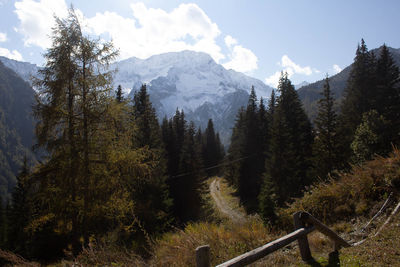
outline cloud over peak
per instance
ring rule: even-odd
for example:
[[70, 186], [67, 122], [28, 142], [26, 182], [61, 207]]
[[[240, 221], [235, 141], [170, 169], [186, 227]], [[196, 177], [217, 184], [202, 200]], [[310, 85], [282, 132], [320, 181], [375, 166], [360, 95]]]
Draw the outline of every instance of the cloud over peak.
[[266, 78], [265, 81], [267, 84], [272, 86], [276, 88], [278, 85], [279, 80], [281, 73], [281, 71], [286, 72], [287, 72], [289, 78], [296, 74], [304, 75], [309, 76], [315, 73], [320, 73], [320, 71], [316, 69], [309, 66], [307, 66], [303, 67], [298, 64], [297, 64], [288, 57], [288, 55], [283, 55], [281, 59], [281, 60], [276, 64], [282, 68], [282, 70], [276, 72], [272, 75]]
[[[224, 66], [238, 71], [247, 72], [257, 69], [257, 58], [251, 50], [242, 46], [230, 35], [225, 36], [225, 43], [229, 52], [224, 54], [217, 40], [222, 34], [217, 24], [210, 19], [207, 15], [196, 3], [185, 3], [181, 4], [169, 12], [159, 8], [149, 8], [142, 2], [130, 3], [131, 15], [124, 17], [117, 13], [108, 11], [98, 13], [94, 16], [84, 18], [84, 30], [90, 34], [100, 35], [103, 40], [112, 39], [116, 47], [120, 49], [121, 60], [133, 56], [144, 59], [156, 54], [189, 50], [208, 53], [218, 63], [224, 62]], [[35, 45], [45, 49], [51, 46], [51, 41], [49, 37], [54, 21], [53, 15], [63, 18], [67, 16], [67, 6], [64, 0], [21, 0], [15, 3], [15, 11], [20, 22], [16, 30], [23, 35], [25, 46]], [[82, 13], [78, 9], [76, 13]]]

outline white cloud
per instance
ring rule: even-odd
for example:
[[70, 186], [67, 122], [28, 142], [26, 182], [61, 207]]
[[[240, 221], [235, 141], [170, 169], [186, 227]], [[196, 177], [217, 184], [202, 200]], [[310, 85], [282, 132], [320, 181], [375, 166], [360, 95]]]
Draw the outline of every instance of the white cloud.
[[0, 32], [0, 42], [4, 42], [7, 41], [7, 34], [5, 33]]
[[[281, 67], [282, 67], [282, 71], [287, 72], [289, 78], [296, 74], [304, 75], [309, 76], [313, 74], [314, 73], [320, 73], [320, 71], [314, 68], [312, 68], [308, 66], [303, 67], [297, 64], [290, 59], [287, 55], [283, 55], [280, 62], [276, 63]], [[281, 71], [277, 71], [272, 75], [266, 78], [265, 81], [267, 84], [272, 86], [276, 88], [278, 86], [279, 80], [281, 73]]]
[[232, 46], [237, 44], [237, 40], [232, 37], [233, 36], [227, 35], [224, 39], [225, 43], [228, 48], [231, 48]]
[[222, 65], [227, 69], [232, 69], [236, 71], [243, 72], [250, 72], [258, 68], [257, 63], [258, 59], [254, 53], [250, 50], [241, 46], [242, 45], [235, 45], [232, 50], [230, 56], [230, 61]]
[[276, 72], [272, 75], [268, 77], [265, 79], [265, 83], [274, 87], [275, 88], [277, 88], [278, 82], [279, 84], [279, 79], [281, 75], [281, 72], [277, 71], [279, 72]]
[[49, 36], [51, 32], [51, 29], [54, 25], [54, 15], [61, 17], [65, 17], [67, 14], [67, 7], [64, 0], [40, 0], [39, 2], [32, 0], [24, 0], [15, 3], [16, 13], [20, 21], [20, 25], [15, 30], [24, 36], [24, 46], [36, 45], [44, 49], [50, 47], [51, 43]]
[[[229, 50], [229, 55], [224, 55], [216, 40], [221, 34], [218, 27], [198, 5], [192, 3], [181, 4], [170, 12], [157, 8], [149, 8], [142, 2], [130, 4], [131, 16], [124, 17], [114, 12], [105, 11], [89, 18], [84, 18], [84, 30], [90, 34], [100, 35], [102, 39], [112, 39], [114, 44], [120, 51], [120, 58], [124, 59], [133, 56], [144, 59], [156, 54], [189, 50], [208, 53], [219, 64], [223, 59], [226, 67], [237, 71], [248, 72], [257, 68], [257, 58], [251, 50], [242, 46], [232, 36], [227, 35], [224, 40]], [[53, 13], [61, 18], [67, 16], [67, 8], [65, 0], [21, 0], [15, 3], [16, 13], [21, 23], [15, 30], [24, 36], [25, 46], [35, 45], [45, 49], [52, 45], [48, 35], [52, 33], [51, 28], [54, 24]], [[80, 11], [76, 10], [76, 14], [83, 16]]]
[[313, 72], [315, 72], [317, 74], [321, 73], [321, 71], [315, 68], [313, 68]]
[[0, 56], [3, 56], [12, 59], [20, 61], [24, 60], [23, 59], [22, 55], [16, 50], [11, 51], [5, 48], [1, 48], [0, 46]]
[[336, 74], [342, 71], [342, 67], [341, 69], [340, 66], [336, 64], [334, 64], [332, 68], [333, 68], [334, 74]]
[[162, 9], [148, 8], [142, 3], [135, 3], [130, 6], [132, 10], [132, 17], [123, 17], [113, 12], [96, 13], [94, 17], [87, 19], [89, 32], [99, 35], [104, 34], [109, 35], [113, 40], [116, 47], [120, 48], [122, 58], [133, 56], [141, 58], [146, 58], [152, 55], [167, 52], [187, 50], [191, 50], [205, 52], [211, 55], [217, 62], [226, 57], [221, 53], [221, 49], [216, 43], [216, 38], [220, 35], [220, 31], [217, 25], [211, 21], [204, 11], [195, 4], [182, 4], [168, 13]]
[[[287, 69], [290, 69], [295, 73], [307, 75], [307, 76], [312, 74], [312, 70], [309, 66], [303, 67], [293, 62], [287, 55], [283, 55], [281, 59], [281, 66]], [[288, 73], [289, 75], [289, 72]]]

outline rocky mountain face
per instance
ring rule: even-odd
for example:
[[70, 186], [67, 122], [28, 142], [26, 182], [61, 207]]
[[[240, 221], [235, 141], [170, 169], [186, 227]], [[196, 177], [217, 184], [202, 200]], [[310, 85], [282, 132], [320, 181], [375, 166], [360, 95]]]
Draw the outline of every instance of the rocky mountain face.
[[115, 63], [112, 67], [117, 70], [114, 81], [115, 88], [120, 84], [126, 93], [130, 92], [128, 96], [132, 97], [134, 92], [139, 89], [142, 83], [146, 83], [151, 100], [161, 121], [164, 116], [170, 117], [174, 115], [177, 108], [184, 110], [187, 120], [194, 121], [196, 125], [205, 128], [209, 118], [213, 119], [216, 130], [220, 132], [222, 142], [226, 145], [229, 141], [230, 135], [238, 109], [242, 106], [247, 105], [248, 97], [252, 86], [254, 86], [258, 97], [269, 97], [272, 89], [261, 81], [232, 70], [227, 70], [222, 66], [216, 63], [208, 54], [189, 51], [167, 53], [153, 56], [145, 60], [132, 58]]
[[22, 62], [0, 56], [0, 62], [1, 62], [8, 68], [12, 70], [19, 75], [22, 79], [30, 84], [31, 84], [31, 77], [36, 75], [39, 68], [38, 69], [37, 65], [26, 62]]
[[[317, 106], [318, 100], [322, 97], [321, 93], [323, 90], [324, 80], [320, 80], [311, 84], [301, 87], [298, 91], [299, 96], [309, 117], [312, 121], [316, 116]], [[334, 97], [338, 100], [337, 102], [338, 106], [343, 96], [344, 89], [346, 88], [348, 79], [351, 71], [352, 65], [350, 65], [337, 74], [329, 77], [330, 88], [334, 95]], [[389, 51], [391, 54], [396, 64], [396, 65], [400, 67], [400, 49], [396, 49], [388, 47]], [[377, 48], [372, 50], [377, 57], [379, 57], [381, 48]]]

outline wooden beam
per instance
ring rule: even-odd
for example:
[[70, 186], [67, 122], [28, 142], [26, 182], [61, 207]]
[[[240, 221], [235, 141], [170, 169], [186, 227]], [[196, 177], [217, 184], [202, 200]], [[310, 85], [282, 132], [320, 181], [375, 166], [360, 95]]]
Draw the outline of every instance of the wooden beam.
[[210, 247], [209, 245], [205, 245], [196, 248], [196, 267], [210, 267]]
[[291, 243], [296, 240], [300, 237], [304, 236], [316, 229], [312, 226], [308, 228], [301, 228], [287, 235], [269, 243], [261, 247], [255, 249], [230, 260], [219, 265], [216, 267], [235, 267], [244, 266], [250, 264], [283, 247]]
[[[298, 241], [300, 253], [303, 261], [307, 261], [312, 260], [312, 257], [311, 252], [309, 246], [307, 235], [305, 235], [298, 238]], [[305, 228], [306, 227], [305, 223], [301, 220], [301, 212], [296, 212], [293, 216], [295, 229]]]
[[335, 244], [335, 250], [341, 249], [339, 248], [341, 247], [351, 247], [351, 245], [337, 234], [317, 219], [313, 217], [313, 216], [306, 212], [300, 212], [299, 216], [302, 221], [309, 224], [314, 225], [317, 230], [325, 235], [331, 239]]

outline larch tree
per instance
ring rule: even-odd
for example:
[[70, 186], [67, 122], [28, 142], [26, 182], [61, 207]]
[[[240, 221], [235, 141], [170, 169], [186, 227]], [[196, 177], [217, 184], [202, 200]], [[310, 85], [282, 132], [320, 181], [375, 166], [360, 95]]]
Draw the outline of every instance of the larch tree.
[[[122, 127], [122, 105], [118, 108], [111, 94], [112, 86], [112, 72], [108, 71], [108, 66], [117, 54], [111, 43], [101, 43], [82, 34], [80, 23], [73, 9], [70, 9], [67, 19], [58, 19], [52, 35], [52, 46], [45, 55], [46, 63], [35, 83], [38, 90], [37, 103], [33, 109], [38, 122], [36, 126], [37, 146], [45, 148], [48, 153], [47, 159], [37, 167], [32, 175], [34, 182], [39, 189], [35, 196], [35, 203], [40, 207], [30, 221], [28, 228], [33, 234], [45, 228], [51, 231], [73, 247], [74, 252], [78, 252], [83, 245], [87, 245], [90, 235], [96, 236], [108, 230], [124, 224], [130, 225], [135, 217], [133, 213], [133, 203], [126, 188], [126, 176], [137, 176], [137, 173], [145, 173], [147, 168], [140, 161], [141, 152], [130, 150], [129, 139], [121, 134], [116, 139], [114, 126]], [[132, 132], [126, 126], [126, 136], [131, 136]]]

